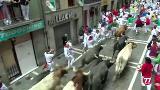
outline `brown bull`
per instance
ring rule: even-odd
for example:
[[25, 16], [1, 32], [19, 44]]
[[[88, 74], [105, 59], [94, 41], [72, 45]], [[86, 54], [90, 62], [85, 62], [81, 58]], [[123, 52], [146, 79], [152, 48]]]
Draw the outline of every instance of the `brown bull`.
[[85, 76], [89, 75], [90, 72], [86, 73], [81, 70], [75, 71], [77, 70], [74, 70], [75, 74], [75, 76], [71, 79], [73, 80], [69, 81], [63, 89], [64, 90], [84, 90], [84, 88], [86, 80], [87, 77]]
[[122, 34], [125, 33], [126, 29], [127, 31], [128, 26], [127, 25], [123, 25], [121, 26], [116, 30], [115, 35], [116, 39], [117, 37], [121, 37]]
[[60, 79], [61, 81], [61, 79], [64, 75], [65, 74], [67, 73], [67, 69], [69, 68], [61, 68], [57, 70], [56, 71], [51, 73], [45, 77], [39, 82], [30, 88], [29, 90], [61, 90]]

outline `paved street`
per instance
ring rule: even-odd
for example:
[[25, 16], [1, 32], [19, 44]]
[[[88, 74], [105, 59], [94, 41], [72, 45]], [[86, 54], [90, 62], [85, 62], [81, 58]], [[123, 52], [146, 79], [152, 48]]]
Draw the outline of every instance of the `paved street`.
[[[115, 65], [114, 65], [110, 68], [107, 82], [105, 84], [104, 90], [141, 90], [140, 79], [140, 73], [137, 72], [136, 69], [135, 69], [138, 64], [138, 63], [142, 63], [144, 61], [143, 59], [146, 51], [145, 48], [146, 44], [147, 46], [147, 41], [149, 37], [150, 33], [144, 33], [143, 31], [141, 32], [137, 35], [135, 35], [135, 32], [130, 30], [128, 30], [127, 33], [128, 36], [132, 38], [128, 39], [131, 40], [137, 43], [137, 46], [133, 51], [131, 58], [130, 58], [128, 63], [123, 73], [122, 73], [120, 78], [115, 81], [113, 81], [113, 80]], [[26, 90], [30, 88], [33, 85], [39, 81], [45, 76], [49, 73], [47, 72], [43, 72], [43, 69], [41, 68], [37, 70], [31, 73], [31, 74], [27, 76], [30, 77], [27, 82], [27, 77], [26, 77], [19, 81], [20, 83], [18, 86], [16, 82], [16, 84], [11, 86], [13, 89], [14, 90]], [[112, 56], [112, 52], [114, 41], [114, 40], [112, 37], [111, 39], [107, 39], [107, 42], [103, 45], [105, 45], [104, 49], [100, 52], [100, 54], [105, 56], [110, 57]], [[67, 61], [65, 59], [64, 55], [62, 54], [55, 58], [56, 63], [54, 67], [64, 65], [66, 65]], [[74, 55], [77, 61], [76, 62], [74, 65], [78, 66], [80, 64], [77, 58], [82, 54], [82, 48], [80, 45], [76, 45], [75, 47], [74, 45], [75, 50], [76, 50]], [[62, 81], [63, 85], [65, 85], [74, 75], [74, 74], [70, 69], [69, 73], [64, 76], [61, 81]], [[24, 83], [30, 83], [26, 85]], [[87, 71], [89, 70], [84, 70]], [[86, 65], [85, 67], [87, 67]], [[133, 89], [130, 89], [131, 88]]]
[[[130, 58], [128, 63], [124, 71], [119, 79], [115, 81], [112, 80], [114, 75], [114, 73], [115, 65], [112, 66], [109, 71], [110, 71], [108, 76], [108, 80], [105, 85], [105, 89], [103, 90], [141, 90], [140, 81], [140, 73], [135, 74], [136, 70], [136, 66], [140, 63], [142, 63], [144, 60], [143, 59], [146, 52], [145, 47], [147, 44], [150, 33], [144, 33], [143, 31], [141, 32], [137, 35], [136, 36], [134, 31], [128, 31], [127, 34], [129, 37], [132, 37], [132, 39], [129, 39], [137, 43], [137, 46], [133, 51], [131, 58]], [[106, 41], [105, 47], [101, 52], [100, 54], [103, 55], [110, 57], [112, 56], [112, 49], [114, 42], [114, 40], [112, 39], [108, 39], [107, 43]], [[133, 87], [133, 89], [131, 89], [128, 87]], [[135, 79], [135, 83], [134, 81]]]

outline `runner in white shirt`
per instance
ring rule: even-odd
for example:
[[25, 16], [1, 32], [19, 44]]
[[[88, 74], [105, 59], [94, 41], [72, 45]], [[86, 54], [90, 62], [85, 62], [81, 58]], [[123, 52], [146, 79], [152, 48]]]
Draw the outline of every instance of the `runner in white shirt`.
[[154, 35], [158, 36], [157, 35], [158, 33], [157, 26], [154, 26], [154, 27], [151, 32], [152, 37]]
[[87, 45], [88, 33], [87, 32], [84, 33], [83, 42], [83, 49], [84, 51], [87, 47]]
[[64, 53], [66, 60], [67, 58], [68, 63], [68, 67], [72, 66], [72, 64], [73, 64], [75, 59], [72, 54], [71, 51], [70, 47], [68, 43], [66, 43], [66, 45], [64, 47]]
[[96, 30], [95, 36], [92, 38], [94, 38], [94, 42], [97, 43], [100, 38], [100, 35], [99, 30]]
[[87, 46], [88, 44], [88, 49], [91, 48], [93, 48], [93, 41], [94, 43], [93, 36], [91, 34], [88, 39]]
[[50, 51], [44, 53], [44, 54], [46, 61], [47, 65], [47, 69], [50, 70], [51, 73], [53, 71], [53, 67], [52, 66], [54, 63], [53, 56], [54, 58], [55, 50], [54, 49], [50, 49]]

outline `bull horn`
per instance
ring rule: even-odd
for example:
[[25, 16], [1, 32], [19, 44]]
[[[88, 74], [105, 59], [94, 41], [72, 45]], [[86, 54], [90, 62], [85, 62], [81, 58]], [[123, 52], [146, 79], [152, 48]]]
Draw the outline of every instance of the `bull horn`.
[[79, 70], [76, 70], [76, 67], [73, 67], [73, 72], [77, 72]]
[[89, 72], [82, 72], [84, 73], [82, 74], [86, 76], [90, 74], [90, 69]]
[[70, 69], [69, 68], [68, 66], [63, 69], [66, 70], [66, 71]]
[[99, 46], [105, 47], [105, 45], [101, 45]]

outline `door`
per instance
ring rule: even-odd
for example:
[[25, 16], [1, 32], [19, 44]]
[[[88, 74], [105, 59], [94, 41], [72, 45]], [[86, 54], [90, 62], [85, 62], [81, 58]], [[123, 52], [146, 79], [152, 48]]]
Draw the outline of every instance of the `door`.
[[56, 49], [56, 53], [57, 55], [62, 53], [63, 51], [63, 43], [62, 36], [63, 38], [64, 34], [68, 34], [69, 40], [71, 39], [70, 28], [70, 23], [68, 22], [69, 23], [65, 23], [55, 27], [54, 29], [55, 31], [54, 30], [55, 37]]
[[16, 53], [19, 64], [21, 71], [22, 75], [27, 73], [29, 71], [37, 67], [35, 59], [34, 51], [33, 50], [32, 41], [30, 40], [23, 42], [16, 45], [15, 46]]

